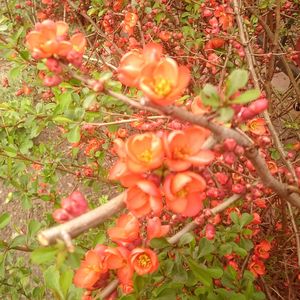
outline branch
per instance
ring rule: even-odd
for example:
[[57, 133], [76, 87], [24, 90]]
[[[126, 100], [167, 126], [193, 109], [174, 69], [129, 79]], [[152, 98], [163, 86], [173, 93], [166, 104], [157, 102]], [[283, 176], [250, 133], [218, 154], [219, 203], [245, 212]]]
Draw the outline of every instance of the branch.
[[45, 230], [39, 233], [37, 238], [41, 245], [46, 246], [56, 243], [58, 239], [63, 239], [63, 236], [67, 234], [72, 238], [76, 237], [87, 230], [100, 224], [111, 217], [122, 209], [125, 205], [123, 201], [124, 197], [124, 193], [122, 193], [117, 196], [105, 204], [76, 218], [69, 221], [65, 223]]
[[[204, 127], [212, 131], [220, 142], [221, 141], [227, 138], [231, 138], [235, 139], [237, 143], [245, 148], [245, 156], [251, 161], [255, 168], [257, 173], [264, 184], [278, 194], [279, 197], [289, 202], [294, 206], [300, 208], [300, 196], [296, 193], [290, 193], [286, 185], [275, 179], [268, 169], [265, 159], [260, 155], [258, 149], [256, 149], [248, 138], [239, 132], [231, 128], [224, 127], [213, 122], [203, 116], [199, 116], [175, 106], [161, 106], [146, 102], [143, 108], [146, 110], [155, 111], [159, 113], [179, 119], [186, 122]], [[110, 91], [104, 91], [108, 94], [128, 104], [133, 103], [135, 106], [138, 102], [135, 101], [122, 94]], [[143, 99], [144, 103], [145, 99]]]
[[[198, 226], [199, 226], [194, 220], [186, 225], [179, 231], [174, 235], [170, 237], [167, 239], [170, 244], [176, 244], [184, 234], [193, 230]], [[214, 215], [223, 211], [236, 201], [242, 196], [235, 194], [229, 198], [222, 203], [215, 207], [210, 210], [210, 212]], [[106, 286], [102, 291], [100, 295], [100, 299], [102, 299], [110, 295], [117, 287], [119, 283], [118, 279], [115, 279]]]
[[[177, 243], [184, 234], [195, 229], [198, 225], [194, 220], [186, 225], [179, 231], [174, 235], [172, 237], [168, 238], [168, 242], [171, 244], [173, 244]], [[235, 195], [233, 195], [222, 203], [215, 207], [210, 210], [210, 212], [214, 215], [215, 215], [223, 211], [236, 201], [241, 198], [241, 195], [233, 194]]]

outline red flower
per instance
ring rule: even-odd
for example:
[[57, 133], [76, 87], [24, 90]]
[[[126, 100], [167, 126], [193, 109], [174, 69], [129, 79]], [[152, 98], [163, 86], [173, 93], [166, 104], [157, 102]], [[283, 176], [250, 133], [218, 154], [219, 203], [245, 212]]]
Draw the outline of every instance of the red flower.
[[122, 246], [114, 248], [109, 247], [105, 249], [104, 253], [105, 257], [105, 261], [108, 269], [118, 269], [124, 267], [126, 264], [127, 266], [127, 260], [129, 255], [129, 251], [124, 247], [120, 247]]
[[267, 130], [265, 120], [261, 118], [255, 118], [257, 119], [253, 119], [247, 123], [248, 128], [250, 132], [256, 135], [263, 135], [267, 133]]
[[163, 162], [164, 156], [163, 146], [161, 140], [158, 136], [153, 133], [147, 133], [134, 135], [129, 137], [125, 144], [126, 158], [126, 163], [130, 171], [136, 173], [140, 173], [155, 169], [161, 166]]
[[50, 20], [46, 20], [41, 23], [37, 23], [34, 30], [28, 33], [26, 37], [26, 43], [34, 58], [46, 58], [51, 56], [57, 53], [59, 46], [60, 41], [67, 32], [68, 30], [68, 25], [62, 21], [54, 22]]
[[206, 189], [206, 183], [204, 179], [199, 175], [189, 171], [178, 173], [175, 174], [173, 173], [167, 176], [163, 186], [166, 198], [166, 203], [169, 209], [176, 213], [179, 213], [185, 216], [194, 216], [198, 214], [203, 207], [202, 203], [204, 194], [203, 196], [202, 192]]
[[175, 60], [169, 58], [165, 58], [160, 60], [160, 62], [147, 65], [142, 71], [140, 80], [139, 84], [139, 88], [143, 91], [145, 96], [150, 100], [155, 103], [159, 105], [168, 105], [174, 103], [181, 95], [189, 84], [190, 76], [190, 72], [188, 68], [184, 66], [178, 66]]
[[249, 270], [253, 273], [255, 277], [262, 275], [266, 274], [265, 273], [265, 266], [263, 262], [255, 258], [254, 258], [250, 264], [249, 265]]
[[78, 270], [76, 272], [73, 281], [75, 286], [82, 288], [92, 288], [97, 281], [101, 278], [102, 274], [106, 273], [108, 269], [106, 264], [103, 260], [104, 256], [99, 256], [98, 252], [94, 250], [90, 250], [86, 253], [84, 261], [82, 261], [80, 266]]
[[135, 248], [135, 249], [131, 251], [130, 258], [130, 263], [133, 268], [137, 273], [139, 275], [143, 275], [155, 272], [158, 268], [159, 264], [158, 259], [156, 253], [151, 250], [152, 249], [144, 248]]
[[204, 166], [212, 162], [215, 157], [213, 152], [209, 150], [203, 150], [202, 148], [206, 138], [210, 135], [209, 131], [201, 127], [192, 126], [187, 128], [183, 130], [171, 131], [168, 135], [166, 134], [164, 140], [163, 138], [165, 151], [167, 157], [166, 162], [170, 170], [175, 171], [183, 171], [189, 169], [192, 165], [199, 166]]
[[255, 255], [261, 258], [265, 259], [269, 258], [269, 252], [271, 248], [271, 243], [269, 241], [265, 240], [264, 240], [255, 246], [255, 247], [254, 251]]
[[162, 202], [162, 197], [161, 193], [159, 189], [152, 181], [146, 180], [141, 180], [136, 183], [136, 185], [129, 188], [126, 193], [125, 200], [126, 205], [128, 210], [133, 213], [137, 217], [142, 217], [148, 214], [152, 211], [156, 215], [160, 215], [163, 207]]
[[170, 229], [170, 225], [161, 225], [161, 220], [157, 217], [153, 217], [155, 218], [148, 219], [147, 224], [147, 238], [149, 241], [154, 238], [157, 238], [165, 236], [169, 231]]
[[149, 43], [144, 47], [143, 51], [137, 50], [133, 50], [127, 53], [122, 57], [118, 70], [118, 77], [121, 82], [125, 85], [135, 87], [139, 87], [139, 82], [143, 68], [148, 64], [157, 63], [160, 59], [162, 55], [162, 49], [161, 45], [154, 43]]
[[139, 229], [140, 225], [138, 219], [130, 213], [122, 215], [117, 219], [116, 226], [107, 230], [109, 236], [112, 241], [123, 244], [124, 243], [130, 243], [138, 239], [139, 237]]

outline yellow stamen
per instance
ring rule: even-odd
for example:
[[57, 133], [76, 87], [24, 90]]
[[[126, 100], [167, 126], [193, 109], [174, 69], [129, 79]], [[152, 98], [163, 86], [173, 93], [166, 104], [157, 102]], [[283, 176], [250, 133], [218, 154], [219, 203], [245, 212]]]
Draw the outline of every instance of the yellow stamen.
[[170, 81], [162, 77], [156, 77], [154, 81], [154, 89], [155, 93], [159, 95], [160, 96], [164, 96], [168, 95], [171, 91], [172, 86], [171, 85]]
[[152, 160], [153, 154], [150, 150], [146, 150], [139, 155], [139, 159], [144, 162], [150, 162]]
[[142, 254], [138, 256], [138, 262], [140, 266], [144, 268], [148, 268], [151, 264], [151, 260], [147, 254]]
[[185, 198], [187, 195], [188, 194], [186, 190], [184, 189], [182, 189], [175, 194], [180, 198]]

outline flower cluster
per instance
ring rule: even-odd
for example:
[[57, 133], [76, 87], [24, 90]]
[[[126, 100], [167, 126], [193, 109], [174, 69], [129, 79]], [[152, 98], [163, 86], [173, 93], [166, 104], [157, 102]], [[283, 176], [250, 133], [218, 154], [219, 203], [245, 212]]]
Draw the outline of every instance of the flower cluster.
[[265, 267], [264, 263], [261, 259], [268, 259], [270, 255], [269, 252], [271, 249], [271, 244], [268, 240], [264, 240], [255, 246], [254, 251], [254, 255], [253, 255], [249, 264], [249, 269], [256, 277], [265, 274]]
[[81, 61], [86, 45], [86, 39], [82, 33], [77, 33], [73, 35], [68, 39], [67, 33], [68, 31], [68, 24], [62, 21], [55, 22], [50, 20], [46, 20], [41, 23], [37, 23], [35, 26], [35, 29], [29, 32], [26, 37], [26, 42], [28, 47], [31, 52], [32, 56], [36, 59], [48, 58], [55, 56], [65, 58], [69, 61], [78, 65], [78, 61]]
[[55, 75], [49, 76], [44, 76], [43, 81], [44, 85], [50, 87], [58, 85], [63, 80], [59, 74], [63, 71], [59, 60], [73, 64], [76, 68], [82, 66], [82, 60], [86, 45], [86, 39], [82, 33], [76, 33], [69, 38], [67, 34], [69, 28], [67, 23], [60, 21], [55, 22], [51, 20], [46, 20], [41, 23], [36, 23], [35, 29], [29, 32], [26, 37], [26, 44], [30, 51], [33, 58], [37, 59], [37, 60], [46, 58], [46, 67]]
[[190, 78], [190, 70], [185, 66], [179, 66], [174, 59], [162, 55], [163, 50], [160, 44], [150, 43], [145, 46], [143, 50], [133, 50], [127, 53], [122, 58], [118, 70], [118, 79], [125, 85], [139, 88], [144, 94], [146, 98], [155, 103], [161, 105], [168, 105], [174, 103], [184, 91], [188, 85]]
[[90, 290], [97, 289], [104, 286], [109, 276], [109, 270], [115, 270], [123, 291], [126, 294], [133, 291], [133, 275], [135, 271], [139, 275], [142, 275], [152, 273], [156, 271], [158, 267], [158, 259], [156, 253], [148, 248], [135, 248], [130, 251], [126, 248], [121, 246], [115, 247], [109, 247], [102, 245], [97, 245], [94, 249], [90, 250], [85, 254], [85, 258], [81, 263], [79, 268], [76, 272], [74, 278], [74, 284], [78, 287]]
[[66, 198], [64, 198], [61, 202], [61, 208], [55, 210], [52, 215], [55, 221], [59, 223], [63, 223], [77, 217], [82, 214], [88, 211], [88, 204], [85, 198], [81, 192], [79, 191], [74, 191]]
[[[119, 158], [110, 171], [109, 178], [112, 180], [118, 180], [127, 188], [124, 200], [129, 211], [138, 218], [151, 214], [158, 216], [162, 213], [164, 205], [162, 194], [165, 196], [165, 205], [170, 211], [187, 216], [194, 216], [198, 214], [202, 208], [203, 193], [206, 187], [206, 183], [202, 176], [194, 172], [189, 170], [191, 166], [198, 167], [206, 166], [214, 160], [214, 153], [210, 150], [201, 149], [209, 134], [208, 130], [193, 125], [182, 130], [175, 130], [171, 132], [163, 132], [159, 134], [151, 133], [138, 134], [130, 136], [125, 142], [120, 139], [115, 139], [114, 144], [115, 150]], [[161, 178], [156, 174], [162, 173]], [[166, 166], [169, 172], [166, 172]]]

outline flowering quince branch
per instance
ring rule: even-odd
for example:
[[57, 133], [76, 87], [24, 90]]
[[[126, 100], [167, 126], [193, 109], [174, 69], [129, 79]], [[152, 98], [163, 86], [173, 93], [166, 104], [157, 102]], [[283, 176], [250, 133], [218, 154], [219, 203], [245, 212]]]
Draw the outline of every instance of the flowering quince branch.
[[[236, 17], [241, 41], [245, 44], [245, 51], [246, 57], [248, 64], [254, 83], [255, 89], [256, 87], [260, 91], [260, 87], [257, 74], [254, 67], [255, 57], [251, 55], [249, 43], [246, 43], [246, 40], [243, 22], [240, 13], [240, 8], [238, 0], [233, 0]], [[297, 178], [295, 170], [291, 162], [286, 158], [286, 154], [283, 147], [278, 135], [269, 115], [268, 111], [264, 111], [263, 115], [274, 140], [276, 146], [281, 156], [281, 158], [288, 169], [291, 173], [296, 184]], [[265, 27], [268, 36], [273, 42], [275, 49], [279, 48], [278, 47], [279, 21], [280, 23], [280, 1], [276, 1], [276, 30], [274, 35], [269, 28], [259, 16], [260, 23]], [[296, 224], [293, 212], [291, 206], [292, 202], [287, 198], [277, 192], [282, 200], [286, 200], [289, 202], [287, 204], [289, 213], [291, 218], [292, 226], [295, 233], [295, 237], [297, 246], [297, 252], [298, 264], [300, 267], [300, 240], [298, 228]], [[285, 68], [292, 83], [295, 88], [296, 93], [300, 98], [300, 89], [284, 56], [279, 56]], [[296, 190], [296, 192], [290, 194], [290, 196], [296, 195], [299, 199], [299, 194]], [[288, 187], [285, 187], [288, 193], [292, 190]], [[298, 208], [300, 207], [296, 205]]]
[[112, 199], [107, 203], [93, 210], [81, 215], [78, 217], [63, 224], [41, 231], [38, 235], [38, 240], [42, 246], [46, 246], [54, 244], [60, 239], [62, 239], [62, 233], [67, 234], [72, 238], [76, 237], [90, 228], [94, 227], [102, 223], [108, 219], [121, 210], [124, 206], [123, 197], [124, 199], [124, 195], [122, 192], [121, 194]]
[[[258, 149], [254, 147], [252, 143], [244, 135], [233, 129], [224, 127], [214, 123], [202, 116], [198, 116], [183, 109], [175, 106], [160, 106], [146, 101], [144, 109], [148, 110], [148, 106], [152, 110], [159, 111], [163, 114], [172, 117], [197, 125], [201, 126], [210, 130], [213, 132], [218, 140], [222, 140], [232, 138], [241, 146], [245, 147], [245, 156], [251, 161], [260, 177], [265, 185], [271, 188], [283, 199], [289, 202], [300, 209], [300, 195], [294, 192], [291, 194], [286, 185], [276, 180], [270, 172], [263, 157], [259, 153]], [[109, 91], [105, 91], [110, 95], [128, 104], [133, 101], [124, 95]]]
[[[230, 206], [239, 199], [241, 198], [241, 196], [236, 194], [235, 194], [220, 204], [213, 208], [203, 213], [198, 217], [197, 216], [197, 220], [201, 220], [200, 222], [203, 223], [207, 217], [220, 213]], [[193, 230], [199, 226], [199, 222], [198, 223], [196, 220], [191, 222], [186, 225], [179, 231], [175, 234], [167, 239], [167, 241], [171, 244], [176, 244], [180, 239], [183, 235]], [[116, 279], [112, 281], [104, 288], [103, 289], [100, 294], [100, 299], [103, 299], [111, 294], [117, 287], [119, 283], [120, 282]]]
[[[201, 220], [201, 222], [204, 221], [203, 216], [205, 219], [205, 213], [204, 213], [195, 219], [198, 219], [191, 222], [186, 225], [179, 231], [176, 234], [171, 237], [167, 239], [170, 244], [173, 244], [177, 243], [184, 234], [195, 229], [198, 225], [199, 227], [199, 222], [197, 222], [197, 220]], [[241, 198], [241, 195], [234, 194], [229, 199], [225, 200], [220, 204], [213, 208], [209, 210], [209, 214], [211, 215], [215, 215], [222, 212], [223, 211], [239, 199]]]

